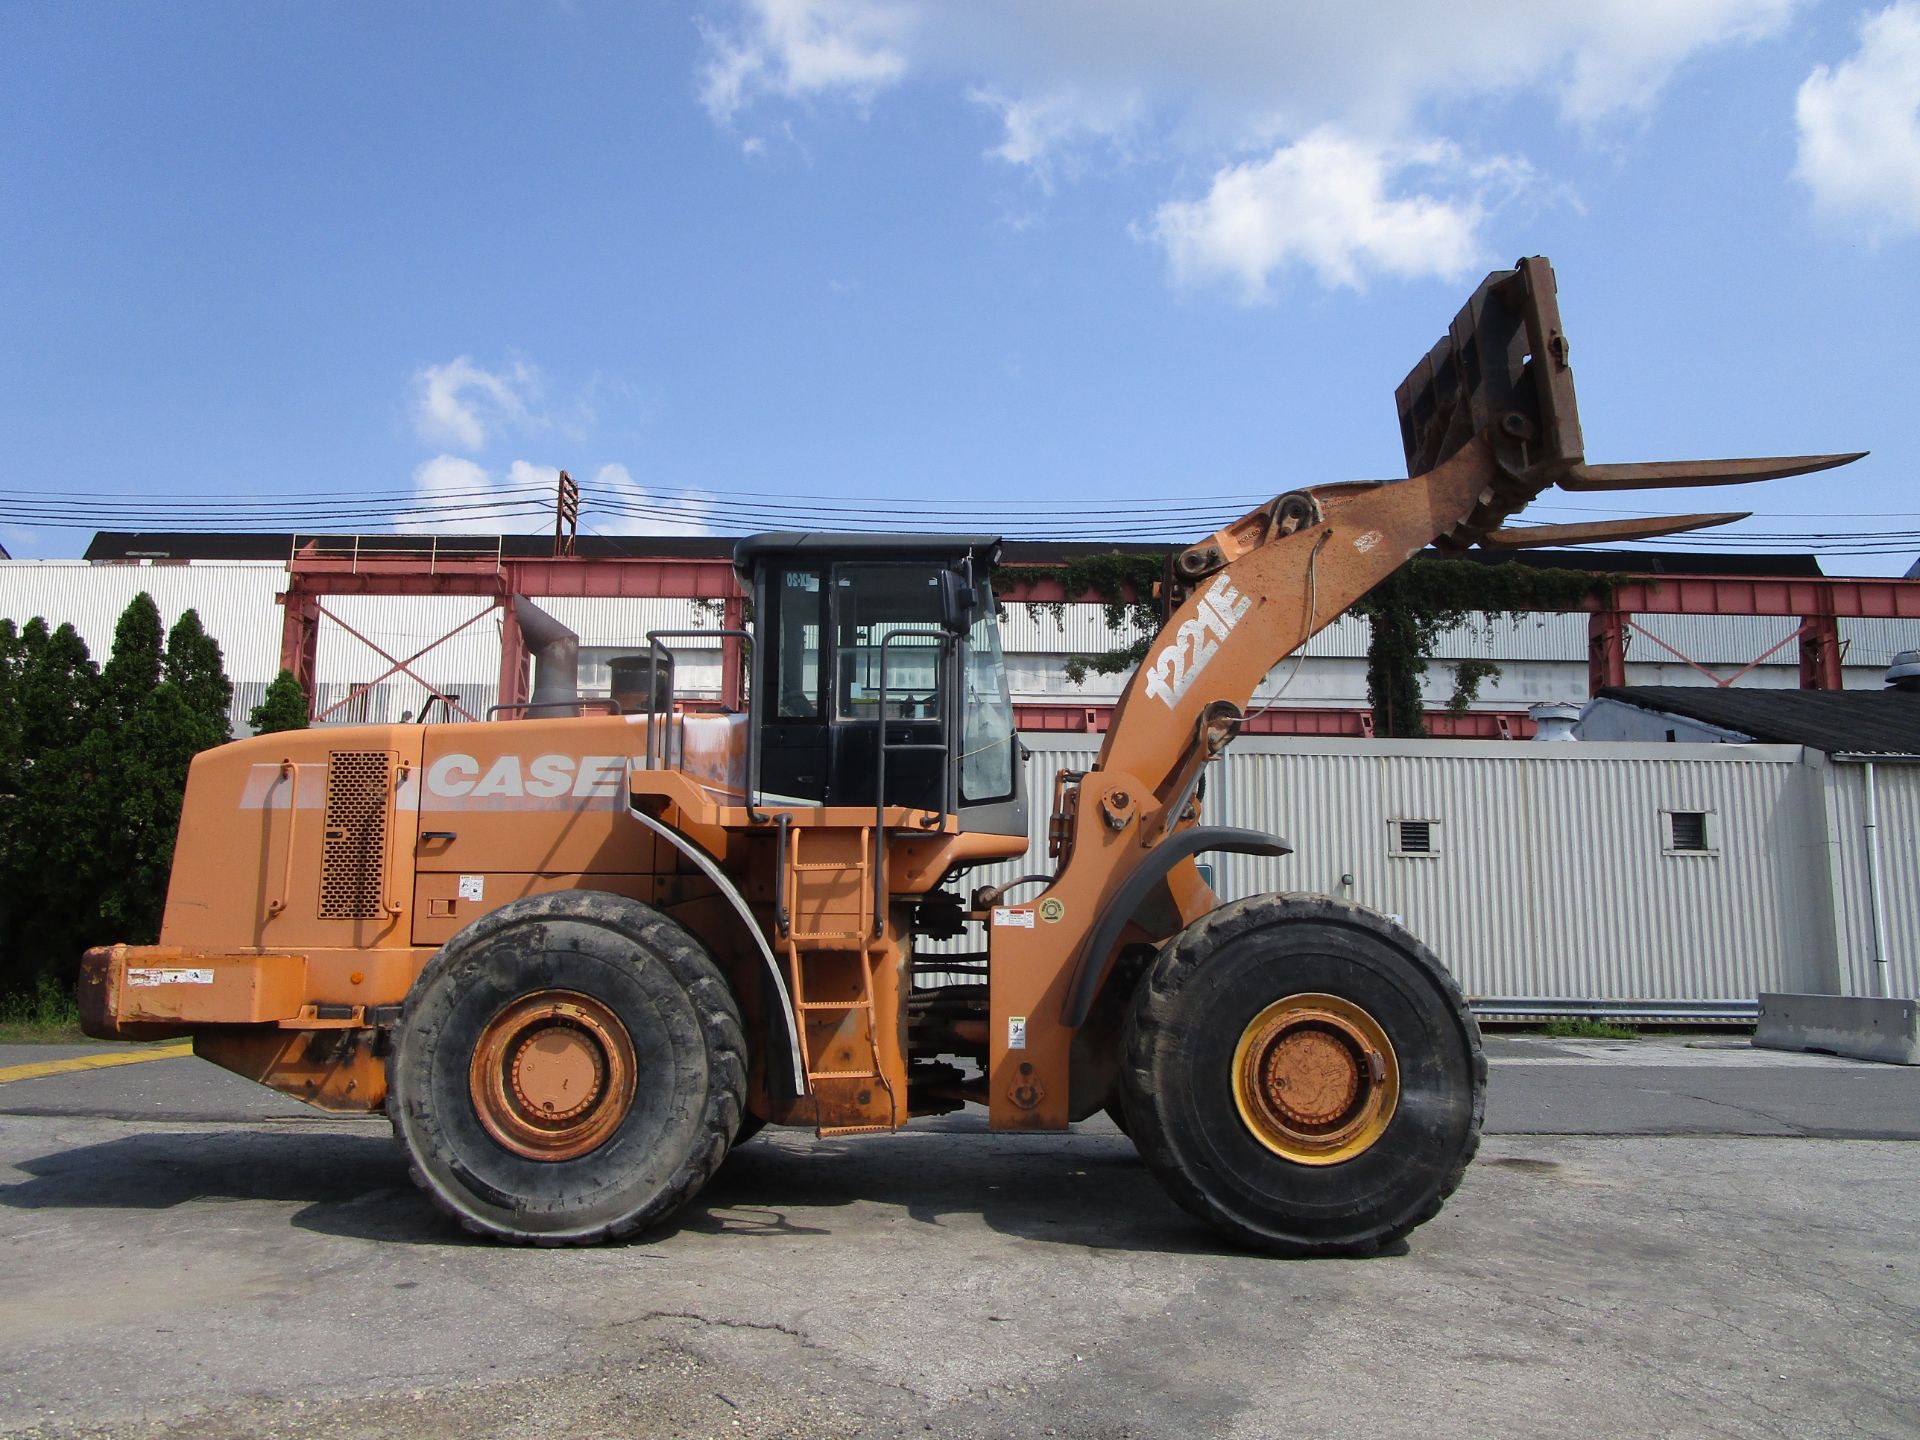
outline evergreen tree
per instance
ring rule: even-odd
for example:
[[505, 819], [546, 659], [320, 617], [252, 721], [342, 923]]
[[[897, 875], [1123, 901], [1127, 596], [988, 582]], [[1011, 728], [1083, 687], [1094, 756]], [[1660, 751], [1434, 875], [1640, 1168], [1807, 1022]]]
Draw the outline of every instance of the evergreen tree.
[[220, 650], [191, 609], [183, 614], [160, 651], [160, 617], [152, 598], [143, 592], [132, 601], [117, 627], [113, 654], [102, 673], [101, 720], [81, 747], [86, 769], [103, 803], [91, 807], [101, 880], [91, 918], [100, 944], [112, 940], [151, 944], [158, 936], [189, 766], [194, 754], [228, 740], [231, 686], [224, 674]]
[[78, 633], [66, 623], [51, 633], [38, 617], [0, 643], [0, 741], [7, 747], [0, 773], [0, 990], [31, 990], [42, 977], [70, 980], [90, 927], [103, 875], [94, 839], [105, 820], [104, 798], [92, 781], [82, 750], [98, 718], [100, 675]]
[[36, 617], [20, 632], [20, 658], [14, 685], [14, 704], [17, 708], [19, 753], [27, 762], [47, 752], [77, 745], [92, 726], [100, 699], [101, 677], [82, 638], [71, 624], [63, 624], [49, 634], [44, 620]]
[[208, 748], [231, 738], [230, 719], [232, 685], [224, 673], [222, 653], [218, 642], [206, 633], [195, 610], [187, 609], [169, 632], [163, 666], [164, 683], [174, 688], [205, 735], [198, 749]]
[[309, 700], [292, 671], [282, 669], [266, 689], [261, 703], [250, 711], [249, 722], [255, 734], [265, 734], [307, 728], [309, 721]]
[[12, 619], [0, 619], [0, 846], [4, 846], [4, 829], [9, 797], [17, 793], [19, 774], [22, 765], [21, 714], [18, 702], [19, 683], [26, 656], [26, 645]]
[[218, 645], [189, 609], [163, 640], [161, 616], [151, 596], [141, 592], [121, 615], [108, 664], [97, 670], [70, 624], [52, 632], [37, 618], [22, 630], [0, 630], [0, 987], [27, 990], [44, 977], [69, 984], [85, 947], [116, 941], [150, 943], [157, 940], [189, 764], [195, 753], [228, 740], [231, 691]]
[[18, 792], [23, 779], [24, 763], [20, 740], [21, 714], [18, 702], [19, 683], [26, 656], [26, 645], [12, 619], [0, 619], [0, 995], [19, 988], [26, 975], [15, 973], [14, 913], [20, 906], [12, 866], [14, 826]]
[[99, 729], [88, 739], [87, 754], [98, 766], [96, 781], [108, 791], [107, 826], [97, 842], [106, 867], [97, 903], [98, 942], [152, 943], [157, 940], [184, 795], [187, 772], [193, 756], [206, 747], [209, 726], [172, 683], [162, 683], [122, 726], [110, 733]]
[[109, 659], [101, 674], [104, 717], [109, 723], [125, 723], [151, 695], [161, 680], [164, 657], [162, 620], [155, 602], [147, 592], [138, 593], [119, 619]]

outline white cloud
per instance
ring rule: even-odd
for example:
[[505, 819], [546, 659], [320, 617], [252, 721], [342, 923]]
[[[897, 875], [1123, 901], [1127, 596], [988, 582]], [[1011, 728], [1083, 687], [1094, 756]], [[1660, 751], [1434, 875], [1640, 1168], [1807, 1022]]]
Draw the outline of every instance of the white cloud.
[[697, 535], [713, 533], [716, 508], [712, 500], [695, 495], [651, 491], [635, 480], [626, 466], [615, 463], [600, 466], [589, 485], [582, 485], [582, 527], [591, 519], [594, 530], [610, 533], [635, 533], [653, 535]]
[[762, 100], [842, 96], [864, 103], [916, 73], [993, 100], [1006, 129], [996, 154], [1027, 164], [1061, 143], [1110, 135], [1151, 113], [1174, 144], [1273, 142], [1330, 123], [1383, 135], [1413, 130], [1427, 107], [1527, 89], [1553, 96], [1565, 119], [1584, 125], [1645, 110], [1680, 68], [1708, 47], [1763, 38], [1777, 31], [1802, 0], [1606, 0], [1524, 5], [1507, 0], [1378, 0], [1366, 5], [1331, 5], [1315, 0], [994, 0], [715, 0], [702, 79], [707, 108], [721, 121]]
[[1920, 233], [1920, 4], [1903, 0], [1868, 18], [1860, 27], [1861, 45], [1854, 55], [1835, 67], [1816, 66], [1798, 92], [1799, 155], [1794, 175], [1809, 188], [1816, 211], [1833, 224], [1859, 226], [1871, 242]]
[[550, 523], [558, 469], [516, 460], [501, 478], [473, 460], [444, 453], [420, 464], [413, 472], [414, 510], [395, 519], [394, 528], [402, 532], [454, 534], [522, 534]]
[[[404, 532], [454, 534], [520, 534], [551, 530], [559, 469], [516, 459], [502, 476], [468, 458], [443, 454], [421, 464], [413, 473], [415, 511], [396, 519], [395, 528]], [[627, 466], [612, 462], [599, 467], [590, 480], [580, 480], [582, 533], [692, 535], [714, 533], [718, 507], [713, 497], [651, 490], [636, 481]]]
[[901, 44], [910, 20], [910, 7], [892, 0], [743, 0], [732, 26], [702, 26], [709, 53], [700, 73], [701, 101], [716, 122], [725, 123], [762, 95], [793, 99], [836, 95], [862, 104], [901, 79], [909, 65]]
[[[1728, 44], [1749, 43], [1778, 34], [1802, 0], [1642, 0], [1584, 0], [1578, 4], [1525, 7], [1541, 13], [1521, 16], [1497, 1], [1479, 8], [1498, 26], [1505, 17], [1529, 29], [1534, 59], [1565, 74], [1549, 83], [1565, 118], [1588, 126], [1619, 116], [1648, 111], [1677, 72], [1702, 51]], [[1480, 37], [1504, 61], [1497, 29]]]
[[[1244, 294], [1263, 296], [1275, 271], [1298, 263], [1324, 285], [1360, 285], [1367, 274], [1455, 275], [1472, 266], [1477, 234], [1503, 197], [1484, 174], [1525, 162], [1458, 156], [1442, 122], [1510, 96], [1546, 96], [1566, 124], [1580, 131], [1645, 115], [1682, 68], [1710, 49], [1775, 35], [1805, 0], [1584, 0], [1522, 5], [1510, 0], [1379, 0], [1360, 6], [1309, 0], [791, 0], [711, 0], [701, 92], [711, 115], [724, 124], [788, 101], [840, 98], [863, 105], [910, 79], [949, 87], [997, 117], [998, 138], [985, 155], [1028, 173], [1043, 194], [1095, 154], [1118, 166], [1148, 160], [1218, 172], [1204, 200], [1170, 200], [1144, 229], [1165, 243], [1176, 277], [1231, 276]], [[1332, 225], [1281, 212], [1290, 197], [1326, 204], [1361, 232], [1343, 242]], [[1423, 190], [1408, 189], [1411, 172], [1424, 167]], [[1354, 174], [1335, 173], [1340, 158], [1359, 164]]]
[[1324, 127], [1260, 160], [1227, 166], [1216, 174], [1204, 198], [1161, 205], [1149, 233], [1166, 249], [1175, 281], [1186, 285], [1228, 280], [1249, 303], [1270, 298], [1272, 278], [1294, 267], [1305, 267], [1326, 287], [1363, 288], [1368, 271], [1400, 277], [1461, 277], [1482, 261], [1477, 231], [1484, 213], [1478, 200], [1444, 200], [1430, 194], [1394, 194], [1397, 180], [1426, 173], [1453, 179], [1459, 159], [1448, 147], [1433, 145], [1403, 149], [1367, 143]]
[[492, 432], [506, 425], [526, 429], [541, 428], [545, 423], [536, 410], [541, 392], [541, 377], [534, 367], [518, 361], [504, 371], [488, 371], [464, 354], [444, 364], [424, 366], [414, 375], [416, 431], [422, 440], [474, 452], [484, 449]]
[[559, 467], [533, 464], [523, 460], [515, 460], [509, 468], [504, 484], [509, 490], [538, 490], [537, 502], [544, 507], [550, 507], [557, 492], [557, 483], [560, 472]]
[[997, 114], [1002, 126], [1002, 141], [986, 151], [990, 157], [1028, 170], [1044, 184], [1050, 183], [1056, 163], [1091, 145], [1103, 145], [1124, 159], [1128, 149], [1128, 137], [1144, 126], [1137, 100], [1129, 95], [1094, 101], [1075, 93], [1014, 97], [990, 88], [975, 87], [967, 97]]

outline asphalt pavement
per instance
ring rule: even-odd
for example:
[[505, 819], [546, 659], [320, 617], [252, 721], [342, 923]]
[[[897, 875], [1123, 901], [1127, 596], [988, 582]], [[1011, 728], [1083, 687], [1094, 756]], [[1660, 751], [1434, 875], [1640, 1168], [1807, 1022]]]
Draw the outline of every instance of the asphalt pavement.
[[923, 1436], [1717, 1436], [1920, 1435], [1919, 1070], [1765, 1051], [1710, 1035], [1611, 1043], [1493, 1037], [1486, 1142], [1447, 1210], [1390, 1254], [1364, 1261], [1282, 1262], [1234, 1250], [1167, 1201], [1124, 1137], [1100, 1120], [1060, 1136], [993, 1136], [970, 1111], [887, 1137], [833, 1140], [773, 1131], [742, 1147], [670, 1228], [631, 1244], [581, 1251], [518, 1250], [475, 1242], [450, 1229], [412, 1188], [383, 1121], [328, 1118], [188, 1057], [7, 1080], [21, 1066], [113, 1053], [109, 1047], [0, 1047], [0, 1433], [15, 1435], [410, 1437]]

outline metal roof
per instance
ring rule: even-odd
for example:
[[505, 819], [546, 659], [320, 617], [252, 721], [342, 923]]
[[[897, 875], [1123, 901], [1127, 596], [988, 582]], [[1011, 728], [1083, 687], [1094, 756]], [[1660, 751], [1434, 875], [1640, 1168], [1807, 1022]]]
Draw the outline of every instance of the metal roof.
[[[135, 532], [97, 531], [81, 558], [91, 561], [170, 560], [274, 561], [284, 564], [299, 546], [314, 546], [323, 553], [420, 553], [431, 542], [443, 556], [450, 551], [471, 551], [476, 557], [541, 558], [553, 554], [552, 534], [481, 535], [392, 532], [374, 533]], [[576, 540], [576, 552], [584, 558], [719, 558], [730, 554], [735, 536], [606, 536], [582, 533]]]
[[[97, 531], [81, 558], [93, 561], [150, 560], [287, 560], [297, 541], [335, 548], [357, 544], [363, 549], [418, 550], [429, 535], [387, 533], [370, 535], [227, 532], [135, 532]], [[1586, 548], [1577, 550], [1539, 550], [1514, 554], [1471, 551], [1457, 558], [1477, 563], [1549, 567], [1601, 573], [1790, 577], [1819, 577], [1824, 573], [1813, 555]], [[709, 558], [729, 555], [742, 537], [731, 535], [666, 536], [581, 534], [576, 541], [577, 553], [587, 558]], [[1072, 542], [1018, 539], [1006, 541], [1004, 558], [1010, 563], [1042, 563], [1108, 553], [1165, 555], [1185, 548], [1185, 544], [1161, 541]], [[518, 558], [550, 555], [553, 541], [550, 533], [501, 536], [438, 536], [440, 548], [463, 544], [482, 552]], [[854, 532], [829, 536], [824, 539], [853, 539]], [[1198, 529], [1188, 543], [1206, 538]]]
[[1827, 691], [1721, 688], [1712, 686], [1603, 688], [1598, 696], [1649, 710], [1684, 717], [1750, 736], [1759, 742], [1801, 745], [1827, 753], [1920, 756], [1920, 694], [1896, 691]]
[[922, 533], [769, 532], [743, 537], [734, 548], [735, 570], [745, 577], [754, 561], [767, 556], [807, 555], [830, 558], [841, 555], [864, 558], [883, 558], [894, 555], [978, 555], [987, 565], [994, 563], [1001, 545], [1001, 537], [989, 534]]

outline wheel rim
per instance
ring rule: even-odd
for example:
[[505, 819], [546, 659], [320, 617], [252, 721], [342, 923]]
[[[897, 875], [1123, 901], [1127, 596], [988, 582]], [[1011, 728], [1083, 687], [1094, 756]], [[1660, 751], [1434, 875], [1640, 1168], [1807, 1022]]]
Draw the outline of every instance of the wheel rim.
[[1286, 997], [1262, 1009], [1246, 1026], [1236, 1048], [1232, 1072], [1235, 1104], [1243, 1122], [1264, 1147], [1289, 1160], [1308, 1165], [1334, 1165], [1363, 1153], [1378, 1140], [1392, 1118], [1399, 1098], [1399, 1071], [1395, 1054], [1382, 1026], [1364, 1008], [1334, 995], [1307, 993]]
[[637, 1080], [632, 1040], [612, 1009], [593, 998], [576, 992], [553, 990], [527, 995], [507, 1005], [487, 1023], [476, 1046], [469, 1071], [469, 1087], [476, 1114], [491, 1137], [509, 1151], [535, 1160], [564, 1161], [590, 1153], [613, 1134], [630, 1110]]

